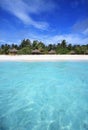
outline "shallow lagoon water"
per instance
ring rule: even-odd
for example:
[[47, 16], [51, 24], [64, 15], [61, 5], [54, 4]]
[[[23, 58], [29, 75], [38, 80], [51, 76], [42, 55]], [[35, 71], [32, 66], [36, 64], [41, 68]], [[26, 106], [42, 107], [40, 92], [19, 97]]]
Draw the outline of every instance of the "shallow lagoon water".
[[0, 130], [88, 130], [88, 61], [78, 61], [80, 62], [74, 61], [65, 61], [61, 62], [0, 62]]

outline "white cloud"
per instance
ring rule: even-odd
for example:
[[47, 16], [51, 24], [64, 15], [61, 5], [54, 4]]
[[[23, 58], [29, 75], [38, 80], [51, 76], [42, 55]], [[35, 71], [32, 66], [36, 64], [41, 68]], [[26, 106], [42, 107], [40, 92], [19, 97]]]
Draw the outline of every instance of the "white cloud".
[[80, 45], [84, 44], [88, 44], [88, 37], [82, 38], [81, 36], [73, 34], [65, 34], [59, 35], [59, 34], [51, 36], [49, 35], [36, 34], [32, 33], [30, 34], [25, 34], [25, 36], [22, 38], [21, 39], [21, 40], [18, 39], [17, 41], [17, 39], [13, 41], [15, 42], [11, 41], [6, 41], [8, 42], [1, 40], [0, 39], [0, 43], [5, 43], [12, 44], [13, 43], [20, 44], [22, 39], [25, 39], [24, 38], [25, 37], [27, 40], [27, 38], [31, 40], [31, 41], [36, 40], [38, 40], [43, 42], [47, 45], [48, 44], [54, 44], [61, 43], [62, 40], [66, 40], [67, 44], [71, 43], [71, 44], [75, 45], [73, 44], [80, 44]]
[[7, 42], [4, 40], [0, 40], [1, 45], [2, 44], [5, 44]]
[[10, 44], [8, 45], [15, 44], [20, 44], [22, 40], [13, 40], [15, 41], [11, 40], [12, 41], [8, 40], [4, 40], [0, 39], [0, 45], [5, 44]]
[[82, 38], [81, 36], [73, 34], [66, 34], [62, 35], [55, 35], [51, 37], [52, 36], [49, 37], [48, 35], [46, 42], [47, 43], [59, 43], [63, 40], [65, 39], [67, 41], [68, 45], [69, 43], [74, 44], [88, 44], [88, 38], [86, 37], [87, 38]]
[[33, 40], [37, 40], [42, 41], [46, 44], [54, 44], [61, 43], [61, 41], [65, 39], [67, 42], [67, 44], [71, 43], [72, 44], [88, 44], [88, 37], [82, 37], [81, 35], [71, 34], [61, 34], [63, 35], [57, 34], [52, 36], [48, 35], [38, 34], [30, 33], [32, 34], [28, 33], [30, 34], [25, 35], [25, 38], [28, 38], [33, 41]]
[[78, 33], [83, 33], [88, 27], [88, 18], [85, 19], [81, 21], [78, 21], [74, 24], [72, 28], [73, 32]]
[[29, 25], [31, 25], [37, 28], [41, 29], [45, 30], [44, 29], [48, 28], [48, 26], [49, 26], [47, 22], [36, 21], [32, 19], [31, 14], [34, 13], [32, 14], [36, 14], [46, 11], [48, 11], [54, 8], [55, 6], [55, 4], [54, 3], [49, 1], [48, 3], [46, 0], [37, 0], [33, 1], [35, 0], [29, 0], [31, 1], [25, 0], [26, 1], [22, 0], [2, 0], [4, 1], [0, 1], [0, 6], [4, 9], [15, 15], [15, 16], [21, 20], [25, 23]]
[[88, 28], [86, 28], [83, 32], [84, 35], [88, 35]]

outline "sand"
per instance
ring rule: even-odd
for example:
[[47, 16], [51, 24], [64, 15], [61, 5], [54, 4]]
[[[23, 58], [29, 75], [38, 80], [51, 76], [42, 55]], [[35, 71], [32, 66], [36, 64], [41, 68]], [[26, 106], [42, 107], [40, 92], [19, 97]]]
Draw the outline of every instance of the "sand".
[[88, 60], [88, 55], [0, 55], [0, 61], [57, 61], [72, 60]]

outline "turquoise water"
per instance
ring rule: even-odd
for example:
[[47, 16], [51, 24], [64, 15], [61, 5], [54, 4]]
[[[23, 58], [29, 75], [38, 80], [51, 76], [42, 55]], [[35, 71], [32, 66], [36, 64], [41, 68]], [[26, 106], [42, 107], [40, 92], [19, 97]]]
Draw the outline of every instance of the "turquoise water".
[[79, 62], [67, 61], [65, 62], [12, 62], [0, 62], [0, 130], [88, 130], [88, 62]]

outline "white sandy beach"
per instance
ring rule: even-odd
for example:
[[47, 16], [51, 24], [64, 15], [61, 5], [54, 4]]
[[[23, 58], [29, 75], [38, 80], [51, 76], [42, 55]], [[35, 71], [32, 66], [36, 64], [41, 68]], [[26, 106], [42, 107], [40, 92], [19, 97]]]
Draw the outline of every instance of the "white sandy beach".
[[88, 60], [88, 55], [0, 55], [0, 61], [57, 61], [72, 60]]

